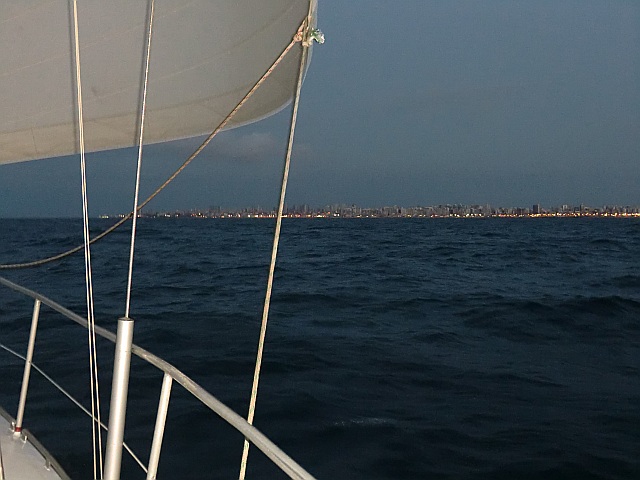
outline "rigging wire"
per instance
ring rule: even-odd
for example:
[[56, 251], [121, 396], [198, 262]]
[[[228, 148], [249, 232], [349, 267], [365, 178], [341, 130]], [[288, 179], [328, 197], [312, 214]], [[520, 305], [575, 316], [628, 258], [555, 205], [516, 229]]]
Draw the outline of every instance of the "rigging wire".
[[146, 102], [148, 82], [150, 54], [153, 24], [155, 0], [150, 0], [149, 13], [149, 21], [146, 50], [145, 66], [140, 117], [140, 129], [139, 133], [137, 167], [133, 211], [137, 213], [132, 216], [132, 227], [128, 277], [126, 295], [125, 318], [129, 318], [132, 281], [135, 241], [136, 235], [137, 217], [141, 168], [146, 107]]
[[[139, 212], [150, 202], [184, 170], [228, 123], [242, 106], [246, 103], [288, 54], [295, 44], [299, 42], [303, 27], [306, 22], [306, 19], [298, 30], [294, 37], [274, 62], [227, 116], [212, 132], [174, 172], [150, 195], [138, 206], [136, 214]], [[80, 245], [65, 252], [41, 259], [27, 262], [8, 264], [0, 264], [0, 270], [23, 269], [36, 267], [59, 260], [63, 259], [84, 249], [84, 245]], [[134, 215], [134, 212], [130, 212], [113, 225], [103, 232], [90, 240], [90, 245], [102, 239], [114, 231], [121, 226]]]
[[80, 157], [80, 162], [82, 189], [83, 229], [85, 264], [85, 279], [87, 310], [88, 330], [89, 362], [91, 381], [92, 435], [93, 447], [93, 462], [94, 478], [97, 478], [98, 467], [102, 479], [102, 438], [100, 426], [100, 412], [98, 372], [95, 327], [91, 260], [86, 171], [82, 93], [78, 18], [77, 0], [73, 0], [73, 20], [75, 57], [76, 93]]
[[[91, 412], [50, 376], [37, 365], [33, 362], [31, 365], [33, 369], [39, 373], [52, 385], [65, 396], [83, 412], [88, 416], [91, 417]], [[123, 443], [123, 446], [135, 461], [142, 469], [146, 474], [147, 468], [140, 459], [126, 443]], [[15, 356], [16, 357], [26, 361], [26, 357], [12, 349], [1, 343], [0, 344], [0, 348]], [[107, 425], [106, 425], [100, 421], [100, 426], [104, 431], [108, 431]], [[95, 418], [94, 416], [94, 421], [99, 421]]]
[[[304, 28], [296, 34], [295, 41], [301, 42], [302, 50], [290, 123], [290, 129], [287, 149], [284, 164], [278, 208], [275, 228], [265, 297], [254, 374], [247, 422], [252, 425], [254, 417], [261, 366], [273, 283], [277, 255], [288, 179], [298, 111], [302, 83], [304, 76], [306, 59], [309, 45], [308, 38], [311, 25], [311, 9], [314, 1], [310, 0], [310, 13], [304, 23]], [[239, 480], [245, 479], [249, 447], [249, 441], [245, 439], [240, 467]]]

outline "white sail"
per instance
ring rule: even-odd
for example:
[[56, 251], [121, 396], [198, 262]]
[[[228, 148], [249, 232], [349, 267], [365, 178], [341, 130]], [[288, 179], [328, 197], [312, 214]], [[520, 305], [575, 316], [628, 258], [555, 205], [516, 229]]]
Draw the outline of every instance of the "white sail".
[[[156, 0], [145, 127], [145, 144], [210, 133], [236, 105], [289, 43], [309, 11], [309, 0]], [[0, 101], [0, 164], [77, 153], [78, 149], [71, 11], [68, 0], [3, 0], [0, 4]], [[139, 109], [148, 2], [136, 0], [85, 0], [78, 2], [85, 138], [87, 152], [136, 145]], [[228, 125], [232, 127], [263, 118], [286, 105], [293, 94], [301, 49], [298, 44]]]

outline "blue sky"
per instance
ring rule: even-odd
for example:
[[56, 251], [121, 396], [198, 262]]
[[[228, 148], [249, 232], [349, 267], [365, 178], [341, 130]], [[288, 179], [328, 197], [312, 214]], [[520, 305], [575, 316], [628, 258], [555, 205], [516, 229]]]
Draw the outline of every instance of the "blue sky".
[[[575, 204], [640, 204], [640, 3], [635, 0], [369, 0], [365, 1], [319, 0], [319, 27], [326, 33], [326, 44], [315, 47], [312, 63], [304, 85], [287, 203], [319, 205], [342, 203], [366, 206], [453, 203], [477, 203], [508, 206]], [[276, 205], [287, 133], [288, 110], [257, 124], [221, 134], [164, 193], [148, 206], [152, 210]], [[78, 158], [61, 158], [0, 167], [0, 216], [75, 216], [81, 214]], [[132, 203], [135, 153], [132, 149], [91, 155], [88, 160], [90, 214], [126, 212]], [[200, 142], [188, 140], [146, 147], [142, 178], [142, 195], [153, 190]]]

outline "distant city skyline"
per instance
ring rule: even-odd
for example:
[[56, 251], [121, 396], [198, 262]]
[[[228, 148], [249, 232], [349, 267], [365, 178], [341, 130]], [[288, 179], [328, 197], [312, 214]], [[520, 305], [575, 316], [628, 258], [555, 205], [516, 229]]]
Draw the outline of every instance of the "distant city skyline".
[[[452, 202], [509, 205], [605, 204], [636, 205], [640, 199], [640, 2], [628, 0], [562, 0], [516, 1], [422, 0], [350, 2], [335, 0], [319, 0], [318, 25], [327, 37], [324, 45], [316, 45], [303, 88], [287, 198], [289, 204], [431, 205]], [[274, 205], [277, 201], [290, 112], [286, 110], [254, 125], [222, 133], [148, 208], [156, 210], [189, 209], [204, 205]], [[80, 216], [81, 212], [79, 160], [75, 156], [1, 166], [0, 171], [0, 217]], [[136, 148], [90, 154], [87, 161], [89, 208], [91, 215], [127, 211], [133, 204]], [[196, 147], [202, 138], [145, 146], [142, 167], [141, 198], [146, 198]]]
[[[607, 205], [595, 207], [582, 204], [575, 206], [566, 204], [544, 207], [539, 204], [534, 204], [529, 207], [510, 207], [485, 205], [445, 204], [425, 206], [401, 206], [363, 207], [355, 205], [342, 205], [336, 204], [317, 207], [302, 204], [285, 206], [284, 213], [285, 217], [307, 217], [375, 218], [392, 217], [427, 217], [431, 218], [452, 217], [558, 217], [600, 217], [619, 216], [640, 217], [640, 206], [620, 205]], [[139, 216], [155, 218], [190, 217], [205, 218], [272, 218], [276, 216], [277, 208], [265, 208], [258, 206], [238, 208], [224, 208], [217, 206], [211, 206], [206, 209], [198, 209], [163, 211], [143, 210]], [[123, 218], [125, 213], [100, 215], [101, 218]]]

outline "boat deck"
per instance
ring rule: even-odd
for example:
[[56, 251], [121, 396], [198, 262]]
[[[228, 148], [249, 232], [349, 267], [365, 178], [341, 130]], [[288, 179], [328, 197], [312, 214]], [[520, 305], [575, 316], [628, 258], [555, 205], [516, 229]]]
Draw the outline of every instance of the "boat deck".
[[49, 453], [45, 450], [32, 434], [25, 430], [22, 436], [14, 436], [11, 423], [12, 419], [0, 406], [0, 450], [2, 457], [2, 466], [5, 480], [65, 480], [69, 478], [51, 457]]

